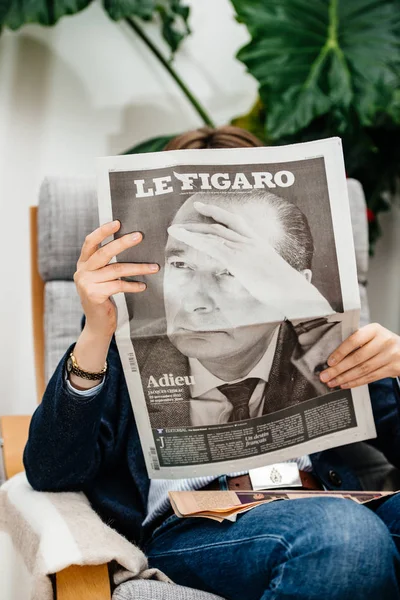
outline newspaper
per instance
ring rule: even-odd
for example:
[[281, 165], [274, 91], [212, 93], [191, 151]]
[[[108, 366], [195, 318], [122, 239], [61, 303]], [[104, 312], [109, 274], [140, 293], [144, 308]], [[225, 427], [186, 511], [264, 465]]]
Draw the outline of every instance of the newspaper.
[[141, 278], [148, 285], [145, 293], [114, 296], [118, 312], [116, 339], [150, 478], [172, 479], [216, 475], [247, 470], [376, 436], [367, 386], [352, 390], [330, 389], [318, 379], [330, 353], [350, 334], [358, 328], [360, 303], [346, 182], [340, 138], [287, 146], [238, 149], [186, 150], [102, 158], [98, 165], [98, 191], [100, 223], [120, 219], [121, 227], [115, 238], [136, 230], [144, 233], [143, 243], [120, 254], [115, 261], [159, 263], [159, 273]]
[[259, 491], [193, 491], [169, 492], [170, 502], [175, 514], [180, 518], [197, 517], [208, 518], [220, 522], [227, 520], [235, 522], [238, 515], [260, 505], [280, 500], [294, 500], [321, 496], [326, 497], [333, 497], [351, 500], [359, 504], [365, 504], [375, 508], [389, 497], [398, 492], [349, 491], [351, 492], [337, 491], [282, 490], [265, 492]]

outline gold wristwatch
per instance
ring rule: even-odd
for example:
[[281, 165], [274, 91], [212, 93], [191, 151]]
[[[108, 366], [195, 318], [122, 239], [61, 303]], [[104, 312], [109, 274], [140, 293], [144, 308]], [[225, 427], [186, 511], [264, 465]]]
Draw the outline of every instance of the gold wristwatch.
[[89, 380], [98, 380], [102, 379], [106, 372], [108, 366], [106, 362], [103, 368], [100, 372], [95, 373], [86, 371], [79, 367], [73, 352], [71, 352], [67, 360], [66, 367], [68, 374], [72, 373], [81, 378]]

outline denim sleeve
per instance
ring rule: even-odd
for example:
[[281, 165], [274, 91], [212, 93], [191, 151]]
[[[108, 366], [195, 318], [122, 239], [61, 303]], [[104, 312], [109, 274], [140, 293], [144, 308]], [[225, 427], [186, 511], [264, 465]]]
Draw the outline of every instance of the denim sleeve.
[[119, 399], [120, 381], [123, 374], [115, 342], [112, 342], [107, 358], [109, 367], [100, 389], [93, 395], [85, 398], [72, 393], [68, 388], [65, 378], [65, 363], [72, 347], [65, 354], [48, 384], [41, 403], [33, 415], [30, 427], [28, 440], [24, 453], [24, 464], [28, 480], [34, 489], [41, 491], [84, 491], [91, 483], [104, 465], [111, 460], [118, 440]]
[[369, 443], [381, 451], [386, 457], [388, 461], [398, 468], [400, 468], [400, 387], [398, 378], [391, 379], [387, 378], [369, 384], [369, 388], [372, 406], [377, 432], [377, 438], [369, 441]]

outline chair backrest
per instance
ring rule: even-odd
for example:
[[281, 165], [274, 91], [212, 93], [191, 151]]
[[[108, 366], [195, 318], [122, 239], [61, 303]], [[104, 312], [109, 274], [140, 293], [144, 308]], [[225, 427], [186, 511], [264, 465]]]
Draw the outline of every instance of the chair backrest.
[[36, 374], [39, 378], [38, 388], [40, 401], [40, 381], [46, 384], [66, 349], [79, 335], [82, 310], [73, 280], [76, 265], [85, 236], [98, 226], [98, 212], [94, 180], [81, 178], [57, 178], [45, 178], [40, 190], [37, 218], [37, 273], [44, 285], [44, 299], [41, 318], [38, 311], [33, 315], [34, 321], [38, 322], [39, 344], [35, 336], [35, 353], [41, 357], [40, 336], [40, 328], [42, 328], [44, 341], [43, 359]]

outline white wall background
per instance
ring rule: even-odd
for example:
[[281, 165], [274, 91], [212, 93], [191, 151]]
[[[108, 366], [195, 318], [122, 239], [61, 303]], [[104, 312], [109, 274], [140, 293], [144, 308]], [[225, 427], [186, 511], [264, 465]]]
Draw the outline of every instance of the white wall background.
[[[110, 21], [97, 3], [78, 15], [63, 19], [55, 28], [47, 29], [31, 25], [16, 33], [4, 32], [0, 39], [0, 203], [1, 218], [0, 247], [1, 264], [0, 325], [1, 336], [0, 357], [0, 414], [31, 413], [35, 406], [30, 287], [28, 206], [36, 203], [40, 183], [45, 175], [94, 175], [95, 157], [120, 152], [137, 142], [155, 135], [179, 132], [200, 125], [200, 121], [173, 82], [132, 31]], [[256, 84], [233, 55], [248, 38], [245, 29], [236, 23], [228, 0], [191, 0], [193, 35], [185, 42], [176, 59], [175, 67], [220, 125], [248, 109], [256, 96]], [[371, 269], [370, 292], [373, 319], [400, 332], [400, 235], [400, 209], [384, 219], [384, 237], [378, 245]], [[162, 45], [156, 28], [149, 25], [150, 34]]]

